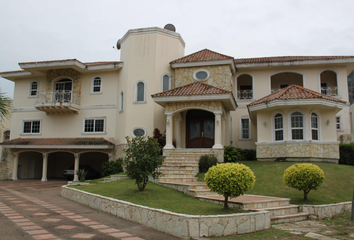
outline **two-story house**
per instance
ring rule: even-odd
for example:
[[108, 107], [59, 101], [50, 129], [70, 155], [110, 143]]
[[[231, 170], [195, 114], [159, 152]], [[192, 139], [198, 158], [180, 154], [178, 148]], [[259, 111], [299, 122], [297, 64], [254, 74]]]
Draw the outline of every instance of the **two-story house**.
[[241, 148], [257, 149], [257, 159], [263, 161], [273, 161], [279, 158], [290, 160], [314, 160], [335, 162], [339, 159], [338, 139], [341, 134], [350, 133], [347, 77], [354, 68], [354, 56], [275, 57], [247, 59], [238, 59], [205, 49], [184, 57], [185, 42], [179, 34], [172, 30], [155, 27], [129, 30], [119, 41], [120, 61], [84, 63], [74, 59], [19, 63], [22, 70], [0, 73], [2, 77], [15, 82], [15, 88], [9, 140], [2, 137], [1, 147], [7, 150], [7, 157], [0, 167], [7, 169], [0, 178], [41, 178], [43, 182], [50, 178], [60, 178], [64, 169], [74, 165], [75, 170], [82, 164], [91, 166], [100, 172], [103, 162], [123, 156], [123, 149], [126, 145], [125, 137], [152, 136], [155, 128], [166, 132], [166, 143], [164, 155], [188, 149], [206, 149], [217, 156], [219, 161], [223, 161], [223, 146], [230, 145]]

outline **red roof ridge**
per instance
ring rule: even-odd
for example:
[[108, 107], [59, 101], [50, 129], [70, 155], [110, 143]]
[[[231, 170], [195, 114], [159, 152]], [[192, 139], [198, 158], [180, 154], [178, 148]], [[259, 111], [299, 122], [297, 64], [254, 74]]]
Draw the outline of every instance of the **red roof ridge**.
[[348, 55], [335, 55], [331, 56], [327, 55], [328, 56], [278, 56], [268, 57], [248, 58], [242, 58], [234, 59], [235, 64], [239, 64], [258, 63], [281, 62], [305, 61], [327, 60], [343, 59], [354, 58], [354, 56]]
[[221, 60], [234, 59], [233, 57], [216, 52], [206, 48], [199, 51], [190, 54], [170, 62], [170, 64], [177, 63], [197, 62], [210, 61], [217, 61]]

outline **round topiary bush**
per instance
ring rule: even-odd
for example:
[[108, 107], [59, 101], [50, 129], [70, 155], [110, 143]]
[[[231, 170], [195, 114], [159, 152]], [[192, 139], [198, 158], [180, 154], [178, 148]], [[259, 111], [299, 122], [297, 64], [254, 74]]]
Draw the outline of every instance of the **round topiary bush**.
[[324, 174], [323, 170], [316, 165], [309, 163], [302, 163], [298, 164], [295, 164], [286, 169], [284, 172], [283, 180], [285, 185], [291, 188], [294, 188], [304, 192], [304, 201], [308, 200], [307, 199], [307, 195], [312, 189], [316, 190], [324, 181]]
[[205, 181], [210, 190], [224, 196], [225, 197], [224, 204], [224, 209], [228, 208], [228, 196], [233, 198], [242, 195], [247, 191], [253, 188], [255, 183], [255, 176], [251, 169], [244, 164], [234, 163], [226, 163], [224, 164], [218, 164], [214, 166], [209, 169], [205, 176]]

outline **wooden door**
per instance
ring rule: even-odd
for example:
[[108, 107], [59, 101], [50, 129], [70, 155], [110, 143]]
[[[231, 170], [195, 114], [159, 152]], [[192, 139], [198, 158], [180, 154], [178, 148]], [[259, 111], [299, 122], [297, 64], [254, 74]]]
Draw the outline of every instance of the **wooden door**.
[[214, 144], [215, 119], [214, 114], [205, 111], [197, 110], [190, 110], [187, 114], [187, 137], [187, 148], [211, 148]]

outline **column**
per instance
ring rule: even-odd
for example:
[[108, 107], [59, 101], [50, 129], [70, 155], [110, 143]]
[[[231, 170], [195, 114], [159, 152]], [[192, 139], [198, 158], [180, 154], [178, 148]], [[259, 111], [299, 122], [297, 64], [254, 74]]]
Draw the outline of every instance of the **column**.
[[73, 181], [79, 181], [78, 177], [77, 172], [79, 169], [79, 158], [80, 154], [76, 154], [78, 153], [74, 154], [75, 159], [74, 168], [74, 177]]
[[41, 181], [47, 181], [47, 172], [48, 158], [48, 154], [46, 153], [41, 154], [43, 155], [43, 159], [42, 172], [42, 177]]
[[18, 161], [19, 153], [14, 153], [14, 159], [13, 174], [12, 179], [14, 180], [18, 180], [17, 176], [18, 168]]
[[221, 145], [222, 133], [222, 129], [221, 116], [222, 112], [220, 111], [216, 111], [214, 112], [215, 118], [215, 142], [213, 147], [211, 148], [223, 148], [222, 143]]
[[182, 119], [180, 118], [176, 118], [175, 121], [175, 128], [176, 144], [176, 148], [182, 148], [182, 139], [181, 134], [182, 136], [181, 127]]
[[226, 129], [226, 118], [224, 117], [221, 118], [222, 128], [222, 135], [221, 133], [222, 139], [221, 143], [223, 146], [228, 145], [226, 139], [226, 131], [225, 133]]
[[166, 121], [166, 146], [165, 144], [164, 149], [172, 149], [174, 148], [173, 143], [173, 113], [165, 113], [166, 115], [167, 120]]

